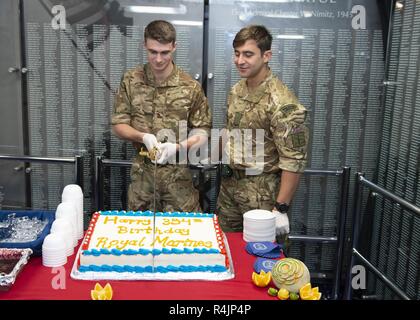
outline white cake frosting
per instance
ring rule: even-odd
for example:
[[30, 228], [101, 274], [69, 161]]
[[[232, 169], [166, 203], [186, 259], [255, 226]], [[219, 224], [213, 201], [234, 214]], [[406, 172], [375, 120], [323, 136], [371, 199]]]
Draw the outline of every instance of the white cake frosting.
[[145, 272], [223, 272], [228, 268], [225, 248], [220, 228], [216, 216], [212, 214], [177, 212], [171, 213], [167, 212], [163, 213], [158, 212], [154, 218], [152, 212], [148, 211], [143, 212], [109, 211], [94, 213], [83, 243], [79, 264], [79, 271], [86, 271]]

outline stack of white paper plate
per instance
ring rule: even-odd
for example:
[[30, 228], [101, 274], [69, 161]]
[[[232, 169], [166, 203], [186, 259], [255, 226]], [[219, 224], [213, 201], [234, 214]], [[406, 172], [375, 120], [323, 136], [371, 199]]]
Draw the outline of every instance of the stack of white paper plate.
[[243, 239], [247, 242], [253, 242], [274, 241], [276, 236], [275, 225], [275, 215], [272, 211], [256, 209], [246, 212], [243, 216]]

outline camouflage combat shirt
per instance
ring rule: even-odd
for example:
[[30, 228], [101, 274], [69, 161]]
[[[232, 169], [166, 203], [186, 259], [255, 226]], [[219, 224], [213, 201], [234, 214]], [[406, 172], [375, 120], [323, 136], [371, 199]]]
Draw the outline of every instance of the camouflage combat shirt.
[[[229, 162], [231, 167], [237, 169], [244, 169], [259, 166], [261, 171], [268, 173], [279, 172], [283, 170], [294, 172], [303, 172], [307, 163], [307, 150], [309, 134], [308, 128], [303, 119], [297, 120], [296, 112], [303, 109], [305, 116], [307, 112], [304, 106], [300, 104], [295, 95], [270, 71], [264, 81], [250, 93], [246, 84], [246, 78], [239, 81], [232, 89], [228, 98], [227, 125], [230, 137], [226, 145], [225, 151], [230, 157]], [[237, 131], [251, 131], [253, 137], [242, 134], [243, 139], [241, 148], [235, 153], [235, 141], [232, 129], [242, 129]], [[258, 143], [255, 129], [264, 129], [258, 131], [264, 135], [264, 143]], [[259, 159], [255, 156], [259, 148], [263, 154]], [[252, 147], [252, 153], [251, 158], [249, 153]], [[249, 145], [248, 149], [244, 146]]]
[[[171, 74], [163, 83], [157, 83], [149, 65], [145, 64], [144, 66], [139, 66], [125, 73], [121, 81], [119, 89], [115, 97], [111, 124], [127, 124], [142, 132], [155, 134], [158, 141], [179, 142], [186, 139], [189, 131], [194, 128], [194, 135], [204, 135], [210, 133], [211, 121], [211, 115], [205, 95], [200, 84], [190, 76], [175, 65]], [[176, 137], [176, 141], [172, 140]]]

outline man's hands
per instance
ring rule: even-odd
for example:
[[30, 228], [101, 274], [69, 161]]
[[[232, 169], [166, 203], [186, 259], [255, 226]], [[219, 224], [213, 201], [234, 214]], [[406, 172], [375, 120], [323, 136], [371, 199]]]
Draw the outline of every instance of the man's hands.
[[[169, 163], [174, 164], [176, 161], [175, 157], [177, 150], [177, 144], [168, 142], [159, 145], [159, 151], [157, 155], [157, 159], [156, 163], [159, 164], [164, 164]], [[151, 162], [155, 163], [155, 160]]]
[[146, 132], [143, 136], [143, 142], [149, 152], [152, 151], [153, 148], [159, 148], [157, 139], [155, 135], [147, 133]]
[[177, 150], [177, 144], [173, 143], [158, 143], [156, 136], [152, 134], [146, 133], [143, 136], [143, 142], [147, 149], [149, 153], [152, 152], [155, 147], [158, 150], [156, 155], [156, 159], [151, 159], [153, 163], [162, 164], [175, 163], [175, 157]]
[[281, 213], [275, 209], [272, 210], [276, 217], [276, 235], [282, 235], [289, 234], [290, 230], [289, 221], [287, 213]]

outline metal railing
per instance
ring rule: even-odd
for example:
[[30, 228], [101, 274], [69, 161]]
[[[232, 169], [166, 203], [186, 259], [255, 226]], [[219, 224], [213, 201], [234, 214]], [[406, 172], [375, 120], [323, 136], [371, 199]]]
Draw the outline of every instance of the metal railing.
[[[337, 219], [337, 234], [332, 237], [300, 235], [290, 235], [289, 239], [296, 241], [316, 243], [336, 243], [336, 256], [335, 258], [336, 264], [334, 272], [334, 279], [332, 288], [333, 299], [338, 299], [340, 293], [341, 273], [343, 256], [345, 233], [345, 225], [347, 213], [347, 207], [350, 179], [350, 167], [344, 167], [338, 170], [306, 169], [303, 175], [333, 176], [338, 176], [341, 180], [339, 207], [339, 211]], [[103, 173], [104, 167], [109, 167], [113, 166], [122, 167], [129, 167], [132, 165], [132, 161], [124, 160], [119, 160], [103, 159], [102, 157], [98, 156], [95, 163], [95, 203], [98, 210], [103, 207], [104, 200], [103, 197]]]
[[40, 157], [26, 156], [4, 155], [0, 155], [0, 160], [17, 161], [21, 161], [27, 163], [32, 163], [36, 162], [41, 163], [47, 163], [70, 164], [74, 164], [75, 170], [75, 178], [74, 176], [75, 183], [79, 185], [83, 190], [83, 157], [79, 155], [72, 157]]
[[329, 237], [319, 236], [296, 235], [290, 234], [289, 239], [303, 242], [322, 243], [336, 243], [336, 264], [334, 272], [334, 279], [332, 289], [332, 297], [335, 301], [339, 298], [340, 294], [341, 274], [343, 257], [345, 234], [345, 225], [347, 214], [347, 208], [350, 180], [350, 167], [344, 167], [338, 170], [305, 169], [304, 174], [306, 175], [339, 176], [341, 180], [341, 188], [339, 204], [339, 208], [340, 208], [337, 219], [337, 235]]
[[[83, 180], [83, 156], [77, 155], [73, 157], [42, 157], [28, 156], [6, 155], [0, 155], [0, 160], [7, 161], [20, 161], [25, 163], [25, 166], [17, 167], [14, 170], [18, 171], [24, 169], [26, 173], [31, 173], [31, 168], [26, 165], [32, 163], [57, 164], [74, 164], [74, 179], [75, 183], [79, 185], [83, 190], [84, 185]], [[26, 194], [25, 207], [32, 208], [32, 201], [30, 189], [30, 185], [27, 183], [26, 190]], [[29, 177], [25, 177], [26, 183], [30, 182]]]
[[133, 161], [125, 160], [119, 160], [103, 159], [101, 156], [97, 156], [95, 163], [95, 184], [94, 188], [95, 202], [95, 206], [96, 210], [100, 210], [103, 206], [104, 200], [103, 193], [104, 177], [103, 173], [104, 167], [110, 167], [114, 166], [123, 167], [131, 167]]
[[363, 175], [363, 173], [358, 172], [356, 175], [356, 180], [354, 192], [353, 224], [352, 237], [351, 260], [349, 265], [345, 290], [345, 299], [350, 300], [352, 297], [352, 271], [356, 258], [365, 266], [399, 297], [405, 300], [410, 300], [406, 293], [400, 289], [397, 285], [382, 273], [358, 251], [359, 233], [361, 217], [361, 207], [363, 198], [361, 194], [362, 187], [364, 186], [377, 193], [395, 202], [415, 214], [420, 215], [420, 208], [408, 202], [402, 198], [379, 186], [366, 179]]

